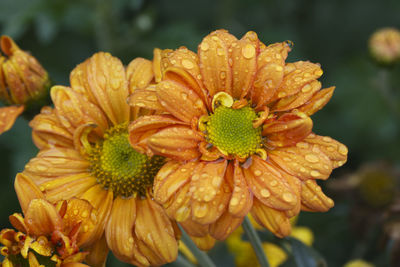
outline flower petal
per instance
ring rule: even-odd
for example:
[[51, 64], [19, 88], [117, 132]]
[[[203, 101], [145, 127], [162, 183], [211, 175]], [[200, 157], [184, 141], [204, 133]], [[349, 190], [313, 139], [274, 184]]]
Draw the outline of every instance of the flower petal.
[[198, 52], [200, 60], [200, 68], [204, 84], [208, 91], [211, 98], [217, 93], [221, 91], [225, 92], [231, 95], [232, 93], [232, 71], [229, 62], [229, 50], [232, 40], [236, 40], [236, 38], [230, 38], [228, 33], [220, 31], [215, 31], [204, 38], [200, 45], [199, 44]]
[[128, 80], [129, 93], [133, 93], [136, 89], [143, 89], [147, 87], [154, 78], [153, 67], [153, 62], [149, 60], [142, 58], [134, 58], [129, 64], [126, 69], [127, 80]]
[[202, 237], [206, 236], [209, 232], [209, 226], [208, 224], [204, 224], [198, 223], [189, 218], [187, 220], [180, 222], [180, 224], [186, 233], [192, 237]]
[[301, 112], [294, 112], [290, 113], [286, 113], [281, 116], [276, 120], [266, 124], [264, 124], [262, 134], [267, 137], [266, 143], [268, 147], [277, 147], [292, 146], [306, 137], [311, 133], [313, 124], [312, 120], [305, 114]]
[[54, 86], [51, 90], [51, 96], [55, 106], [55, 110], [59, 120], [61, 124], [73, 134], [76, 128], [81, 125], [84, 124], [92, 123], [97, 125], [96, 129], [94, 129], [98, 136], [102, 137], [105, 131], [109, 126], [106, 118], [101, 109], [89, 101], [86, 96], [78, 93], [67, 87], [61, 86]]
[[327, 211], [334, 206], [334, 204], [333, 200], [328, 197], [322, 192], [321, 187], [317, 184], [315, 180], [306, 180], [308, 181], [303, 181], [301, 187], [301, 198], [303, 207], [305, 207], [305, 210], [310, 211], [316, 211], [323, 212]]
[[128, 104], [132, 107], [138, 107], [155, 110], [158, 111], [165, 111], [165, 108], [159, 103], [155, 85], [151, 85], [143, 89], [138, 89], [134, 90], [130, 96], [128, 98]]
[[347, 147], [341, 143], [327, 136], [319, 136], [314, 134], [310, 134], [304, 141], [308, 143], [312, 144], [317, 147], [326, 155], [327, 155], [332, 162], [333, 168], [336, 168], [341, 166], [347, 161], [347, 157], [348, 151]]
[[191, 122], [193, 118], [197, 117], [198, 118], [203, 115], [208, 113], [205, 105], [201, 98], [192, 90], [176, 82], [172, 81], [161, 81], [157, 86], [157, 93], [159, 101], [164, 108], [170, 113], [181, 120], [185, 122]]
[[33, 141], [38, 148], [41, 149], [51, 147], [73, 147], [72, 134], [66, 129], [62, 126], [57, 117], [54, 110], [49, 107], [43, 107], [40, 114], [35, 116], [33, 120], [29, 122], [29, 125], [32, 129], [32, 133]]
[[124, 199], [117, 197], [113, 202], [113, 204], [108, 222], [106, 226], [105, 233], [106, 240], [109, 247], [117, 258], [124, 262], [128, 262], [132, 259], [132, 255], [135, 247], [133, 235], [133, 231], [135, 223], [136, 217], [136, 199], [133, 197], [129, 199]]
[[135, 226], [135, 233], [138, 239], [145, 243], [145, 244], [165, 261], [165, 263], [174, 261], [176, 259], [178, 252], [178, 247], [173, 228], [171, 222], [161, 207], [151, 199], [148, 198], [144, 200], [137, 200], [137, 214]]
[[198, 149], [198, 145], [204, 138], [189, 128], [184, 126], [175, 126], [164, 129], [150, 137], [147, 142], [148, 147], [156, 154], [177, 160], [191, 160], [199, 157], [200, 153]]
[[105, 267], [105, 263], [108, 255], [109, 250], [107, 244], [104, 233], [101, 238], [96, 242], [90, 246], [86, 248], [85, 247], [85, 251], [89, 252], [85, 259], [85, 262], [89, 264], [89, 266], [94, 267]]
[[276, 91], [274, 96], [271, 100], [273, 101], [281, 98], [293, 95], [297, 93], [307, 84], [319, 78], [323, 73], [321, 69], [319, 64], [315, 64], [307, 61], [296, 61], [298, 62], [290, 63], [286, 64], [284, 71], [285, 73], [282, 82], [279, 87]]
[[34, 199], [44, 199], [44, 195], [43, 194], [34, 182], [27, 176], [22, 173], [18, 173], [15, 179], [14, 187], [20, 204], [22, 210], [25, 215], [26, 212], [30, 202]]
[[258, 223], [272, 232], [272, 233], [281, 238], [289, 235], [291, 231], [291, 226], [290, 222], [288, 218], [283, 211], [276, 210], [272, 208], [266, 206], [256, 199], [255, 198], [251, 213], [254, 218]]
[[87, 95], [90, 101], [94, 103], [103, 110], [111, 122], [115, 125], [119, 124], [123, 122], [129, 121], [129, 107], [126, 102], [128, 95], [128, 85], [123, 64], [117, 58], [113, 57], [108, 53], [101, 52], [94, 55], [79, 65], [71, 72], [70, 81], [72, 89], [82, 94]]
[[63, 227], [63, 222], [56, 209], [52, 204], [43, 199], [33, 199], [30, 203], [25, 214], [25, 222], [28, 228], [30, 234], [32, 234], [37, 237], [42, 235], [49, 236], [56, 230], [62, 231]]
[[0, 134], [1, 134], [7, 131], [14, 125], [15, 121], [20, 114], [24, 111], [24, 106], [10, 106], [8, 107], [1, 107], [0, 110]]
[[168, 202], [164, 204], [164, 208], [168, 216], [175, 219], [178, 222], [182, 222], [187, 220], [191, 214], [190, 198], [189, 193], [189, 184], [187, 183], [182, 186], [176, 193], [172, 195]]
[[[233, 187], [232, 194], [229, 204], [229, 211], [233, 216], [241, 218], [247, 215], [250, 210], [252, 206], [253, 200], [253, 195], [249, 189], [249, 187], [245, 177], [243, 173], [243, 170], [238, 161], [235, 161], [232, 171], [227, 170], [226, 176], [232, 176], [232, 183]], [[232, 166], [233, 167], [233, 163]]]
[[204, 251], [207, 251], [214, 247], [216, 241], [212, 236], [208, 235], [201, 237], [196, 237], [192, 236], [191, 238], [198, 248]]
[[232, 62], [232, 96], [237, 99], [243, 98], [247, 93], [250, 89], [253, 83], [257, 69], [257, 54], [259, 42], [256, 33], [252, 32], [248, 32], [242, 39], [236, 42], [232, 43], [232, 54], [231, 58]]
[[287, 181], [284, 173], [270, 163], [263, 160], [257, 156], [252, 156], [252, 164], [248, 169], [244, 169], [244, 174], [250, 189], [256, 198], [266, 206], [279, 210], [288, 210], [293, 208], [297, 202], [297, 198]]
[[305, 104], [299, 107], [298, 110], [303, 112], [310, 116], [317, 112], [319, 110], [323, 108], [329, 101], [333, 94], [335, 87], [333, 87], [335, 86], [324, 89], [323, 89], [314, 94], [312, 98]]
[[218, 240], [224, 240], [236, 229], [240, 226], [244, 218], [245, 217], [235, 217], [230, 213], [226, 211], [221, 216], [216, 222], [210, 225], [210, 235], [214, 238]]
[[269, 101], [282, 81], [284, 74], [285, 59], [287, 58], [288, 53], [291, 49], [287, 42], [272, 44], [265, 48], [265, 50], [260, 53], [257, 59], [257, 72], [254, 80], [253, 87], [250, 92], [251, 98], [253, 103], [256, 103], [258, 108], [259, 108]]
[[154, 179], [154, 184], [153, 189], [154, 193], [154, 197], [157, 202], [163, 204], [168, 200], [184, 185], [189, 182], [193, 170], [196, 165], [196, 162], [189, 162], [185, 164], [173, 161], [169, 161], [160, 169], [158, 173]]
[[278, 164], [278, 166], [290, 174], [297, 177], [302, 180], [313, 179], [327, 179], [332, 171], [332, 162], [318, 147], [303, 141], [296, 144], [296, 146], [287, 147], [279, 148], [269, 151], [269, 156], [271, 160]]

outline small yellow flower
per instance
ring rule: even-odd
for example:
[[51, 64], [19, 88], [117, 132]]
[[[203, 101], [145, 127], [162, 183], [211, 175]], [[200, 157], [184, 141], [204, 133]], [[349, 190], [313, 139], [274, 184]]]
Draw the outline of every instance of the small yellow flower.
[[372, 56], [378, 63], [389, 65], [396, 63], [400, 60], [400, 31], [395, 28], [382, 28], [373, 33], [369, 41], [369, 49]]
[[54, 86], [51, 90], [51, 95], [55, 108], [46, 107], [29, 123], [33, 129], [33, 141], [40, 150], [39, 154], [26, 165], [24, 173], [36, 183], [49, 201], [53, 203], [63, 200], [77, 197], [88, 200], [98, 211], [97, 222], [92, 238], [91, 253], [88, 258], [91, 265], [101, 266], [102, 262], [108, 251], [107, 246], [120, 260], [139, 266], [160, 265], [176, 260], [178, 249], [177, 238], [180, 233], [175, 222], [169, 219], [161, 206], [153, 200], [152, 191], [153, 177], [164, 163], [164, 158], [159, 156], [149, 157], [133, 149], [128, 142], [128, 124], [148, 111], [140, 108], [131, 108], [127, 103], [127, 98], [133, 91], [148, 86], [153, 80], [153, 66], [151, 61], [140, 58], [135, 59], [125, 68], [120, 60], [107, 53], [100, 52], [94, 55], [76, 67], [70, 75], [70, 87]]
[[80, 264], [85, 258], [88, 252], [83, 252], [79, 249], [88, 241], [96, 214], [92, 207], [87, 201], [79, 199], [71, 199], [67, 201], [61, 201], [55, 206], [46, 201], [43, 195], [37, 186], [27, 177], [22, 174], [18, 174], [15, 181], [15, 187], [25, 218], [20, 213], [15, 213], [10, 216], [10, 222], [18, 231], [10, 229], [3, 229], [0, 233], [0, 243], [5, 246], [0, 248], [0, 252], [5, 258], [2, 264], [5, 266], [15, 267], [28, 265], [31, 266], [79, 267], [88, 265]]
[[346, 267], [372, 267], [376, 266], [372, 264], [365, 261], [361, 259], [355, 259], [357, 260], [353, 260], [348, 262], [343, 266]]
[[7, 105], [12, 105], [14, 106], [0, 108], [0, 134], [10, 129], [14, 123], [16, 118], [25, 110], [31, 110], [38, 106], [43, 105], [43, 101], [47, 98], [50, 81], [47, 73], [36, 59], [27, 52], [20, 49], [10, 37], [6, 36], [0, 36], [0, 47], [5, 56], [0, 53], [0, 100]]
[[317, 184], [316, 179], [327, 179], [334, 168], [343, 165], [347, 159], [347, 147], [331, 138], [312, 133], [312, 121], [310, 117], [327, 103], [333, 94], [334, 87], [322, 89], [318, 78], [323, 74], [320, 65], [305, 61], [286, 63], [286, 58], [291, 48], [291, 42], [278, 43], [267, 46], [262, 43], [254, 32], [248, 32], [240, 40], [223, 30], [217, 30], [204, 38], [195, 54], [184, 47], [174, 50], [155, 50], [155, 80], [157, 84], [134, 92], [130, 97], [130, 104], [135, 107], [145, 106], [156, 111], [157, 115], [143, 116], [130, 125], [130, 142], [135, 148], [152, 155], [161, 155], [171, 159], [161, 169], [154, 181], [154, 198], [163, 205], [170, 216], [178, 221], [191, 235], [205, 235], [207, 231], [199, 233], [199, 225], [203, 226], [213, 238], [223, 240], [240, 225], [245, 215], [250, 211], [258, 222], [280, 237], [288, 235], [291, 228], [289, 219], [299, 213], [301, 209], [309, 211], [328, 211], [333, 205], [333, 201], [325, 195]]

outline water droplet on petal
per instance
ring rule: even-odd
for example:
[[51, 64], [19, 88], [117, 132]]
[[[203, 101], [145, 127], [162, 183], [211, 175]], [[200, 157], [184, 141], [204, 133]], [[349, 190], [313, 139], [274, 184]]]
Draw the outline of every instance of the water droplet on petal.
[[250, 44], [246, 44], [242, 49], [242, 54], [245, 58], [250, 59], [254, 57], [256, 52], [254, 46]]

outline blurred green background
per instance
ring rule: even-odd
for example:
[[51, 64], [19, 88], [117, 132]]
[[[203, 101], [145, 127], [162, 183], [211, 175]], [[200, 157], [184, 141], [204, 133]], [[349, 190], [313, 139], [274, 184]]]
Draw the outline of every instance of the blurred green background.
[[[0, 0], [0, 33], [12, 36], [22, 49], [30, 51], [43, 65], [57, 84], [69, 85], [69, 71], [97, 51], [107, 51], [121, 58], [125, 65], [136, 56], [151, 58], [153, 48], [174, 48], [185, 46], [192, 50], [196, 50], [203, 37], [215, 29], [224, 28], [239, 38], [249, 30], [254, 30], [265, 44], [287, 40], [294, 41], [294, 48], [287, 61], [308, 60], [321, 63], [324, 72], [322, 83], [325, 88], [335, 84], [337, 88], [331, 101], [324, 109], [313, 116], [315, 133], [322, 135], [329, 135], [347, 145], [349, 149], [349, 158], [346, 166], [334, 171], [330, 180], [339, 179], [356, 171], [362, 165], [372, 161], [383, 160], [399, 166], [400, 160], [400, 119], [388, 102], [400, 111], [400, 65], [385, 69], [373, 63], [368, 54], [368, 38], [378, 28], [390, 26], [400, 28], [400, 0], [342, 0], [338, 1], [320, 0], [288, 1], [225, 0], [219, 1], [205, 0], [199, 1], [187, 0], [183, 1], [107, 0]], [[325, 192], [335, 200], [336, 205], [329, 213], [319, 214], [301, 213], [298, 224], [311, 227], [315, 235], [314, 247], [323, 255], [329, 266], [341, 266], [352, 258], [361, 257], [380, 266], [389, 266], [390, 247], [380, 244], [380, 230], [366, 239], [354, 232], [352, 225], [354, 204], [351, 199], [327, 188]], [[0, 168], [1, 172], [0, 215], [0, 228], [9, 227], [8, 215], [20, 211], [13, 187], [13, 178], [37, 152], [31, 141], [30, 130], [25, 119], [19, 118], [15, 126], [0, 137]], [[213, 257], [220, 266], [230, 266], [233, 262], [231, 256], [213, 252]], [[107, 266], [127, 266], [110, 257]]]

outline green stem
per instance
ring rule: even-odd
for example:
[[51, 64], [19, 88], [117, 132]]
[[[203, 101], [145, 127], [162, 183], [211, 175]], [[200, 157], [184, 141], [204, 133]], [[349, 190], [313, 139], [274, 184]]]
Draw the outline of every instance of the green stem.
[[269, 264], [263, 249], [261, 241], [257, 233], [248, 217], [246, 216], [242, 224], [242, 226], [246, 234], [247, 235], [256, 255], [259, 263], [261, 267], [269, 267]]
[[193, 254], [197, 260], [199, 265], [203, 267], [216, 267], [215, 265], [207, 254], [199, 249], [191, 239], [185, 232], [181, 227], [182, 235], [181, 239]]
[[178, 256], [176, 260], [176, 261], [169, 265], [171, 265], [171, 266], [188, 267], [194, 267], [194, 265], [192, 264], [181, 255], [179, 253]]

